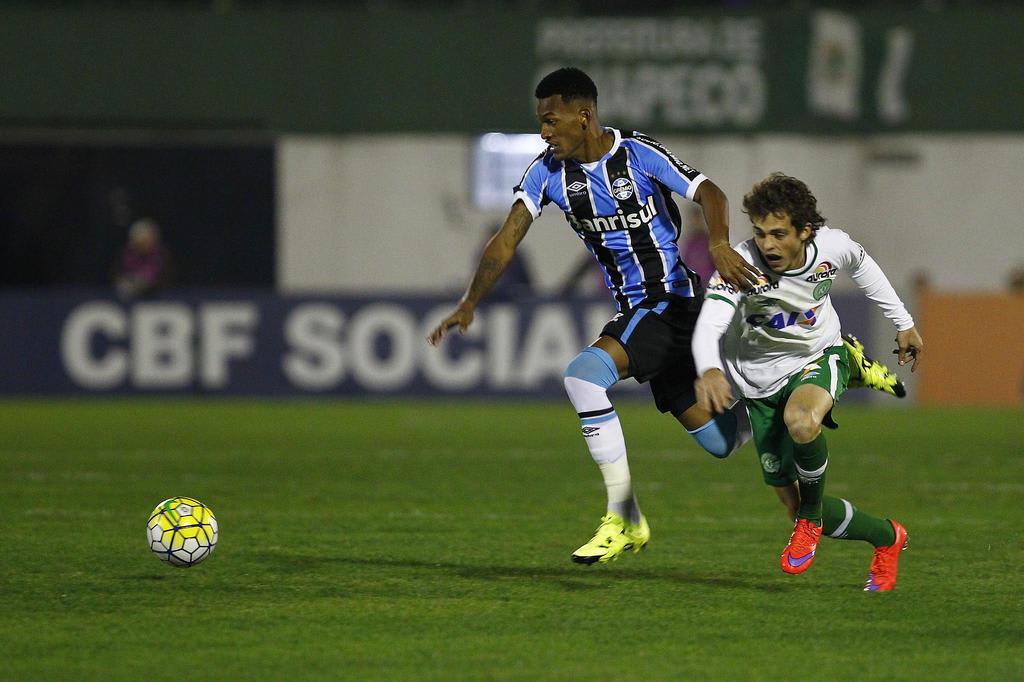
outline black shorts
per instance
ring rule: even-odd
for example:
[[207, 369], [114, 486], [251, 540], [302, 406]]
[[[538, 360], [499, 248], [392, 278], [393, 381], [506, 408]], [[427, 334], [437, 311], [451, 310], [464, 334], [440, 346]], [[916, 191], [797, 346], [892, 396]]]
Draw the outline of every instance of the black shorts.
[[656, 298], [646, 299], [631, 309], [618, 314], [607, 323], [600, 334], [616, 339], [625, 348], [630, 362], [630, 374], [640, 383], [649, 382], [658, 410], [678, 415], [696, 403], [694, 383], [697, 377], [691, 346], [692, 337], [703, 297], [685, 298], [670, 293]]

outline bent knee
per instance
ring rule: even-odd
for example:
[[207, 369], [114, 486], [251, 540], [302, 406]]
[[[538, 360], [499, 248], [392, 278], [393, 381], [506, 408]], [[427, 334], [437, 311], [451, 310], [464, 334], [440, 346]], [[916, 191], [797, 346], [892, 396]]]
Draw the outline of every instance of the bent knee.
[[784, 415], [784, 420], [788, 431], [792, 439], [797, 443], [807, 443], [814, 440], [821, 431], [821, 424], [811, 411], [805, 409], [795, 408], [791, 409], [787, 408]]
[[618, 372], [614, 360], [603, 350], [593, 347], [588, 347], [579, 353], [568, 365], [563, 375], [564, 379], [576, 378], [607, 387], [615, 383], [618, 379]]

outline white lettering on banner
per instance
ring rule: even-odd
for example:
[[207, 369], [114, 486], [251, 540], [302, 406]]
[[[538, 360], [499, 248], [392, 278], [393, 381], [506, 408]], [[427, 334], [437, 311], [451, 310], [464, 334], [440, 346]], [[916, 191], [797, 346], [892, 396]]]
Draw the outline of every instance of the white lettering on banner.
[[134, 306], [132, 310], [131, 338], [132, 382], [137, 388], [168, 389], [186, 387], [192, 382], [194, 363], [193, 332], [194, 326], [192, 312], [186, 305], [174, 303], [145, 303]]
[[[412, 380], [416, 371], [417, 350], [424, 352], [432, 350], [426, 343], [421, 343], [417, 334], [418, 326], [411, 313], [400, 305], [374, 304], [363, 308], [352, 319], [349, 336], [353, 376], [362, 386], [374, 390], [386, 391], [399, 389]], [[377, 351], [378, 339], [385, 339], [391, 344], [387, 357], [379, 357]]]
[[228, 360], [232, 358], [239, 359], [249, 358], [253, 351], [253, 330], [258, 320], [258, 311], [253, 303], [218, 303], [203, 304], [200, 313], [200, 326], [203, 342], [201, 364], [201, 379], [204, 386], [211, 388], [224, 388], [228, 383]]
[[508, 305], [495, 305], [488, 308], [486, 320], [488, 355], [488, 381], [494, 389], [508, 389], [516, 386], [518, 364], [516, 360], [517, 339], [519, 338], [519, 315], [518, 308]]
[[808, 75], [808, 99], [811, 110], [818, 114], [845, 120], [856, 120], [860, 114], [860, 101], [859, 97], [864, 60], [861, 25], [855, 17], [834, 11], [823, 10], [815, 12], [812, 22], [812, 36]]
[[344, 379], [344, 366], [343, 350], [339, 337], [344, 320], [343, 314], [334, 305], [312, 303], [298, 306], [287, 317], [284, 324], [285, 341], [289, 347], [282, 360], [282, 369], [286, 378], [295, 386], [308, 390], [323, 390], [335, 387]]
[[440, 393], [485, 390], [531, 392], [560, 381], [565, 368], [582, 347], [581, 330], [591, 340], [608, 319], [612, 309], [606, 304], [589, 305], [577, 312], [569, 303], [547, 303], [534, 306], [499, 304], [482, 309], [454, 352], [447, 342], [435, 349], [425, 342], [426, 335], [448, 310], [448, 305], [436, 307], [424, 316], [401, 303], [372, 303], [345, 314], [337, 303], [299, 303], [281, 320], [284, 349], [278, 362], [259, 355], [275, 344], [257, 345], [257, 339], [276, 336], [273, 330], [259, 330], [262, 313], [256, 302], [145, 302], [126, 309], [115, 302], [85, 302], [70, 312], [61, 330], [60, 352], [67, 375], [78, 385], [91, 391], [126, 387], [143, 390], [177, 390], [194, 386], [222, 390], [232, 387], [232, 366], [252, 361], [260, 372], [278, 366], [283, 374], [257, 377], [271, 390], [282, 377], [292, 386], [303, 391], [329, 391], [344, 385], [369, 392], [391, 392], [425, 386]]
[[895, 28], [887, 32], [886, 41], [886, 53], [879, 77], [877, 89], [877, 101], [879, 117], [887, 124], [893, 125], [903, 122], [909, 115], [909, 106], [905, 92], [906, 78], [909, 71], [914, 39], [914, 35], [909, 29]]
[[602, 117], [619, 125], [646, 128], [665, 126], [703, 128], [730, 126], [749, 129], [762, 120], [767, 103], [767, 81], [762, 67], [764, 26], [758, 17], [711, 19], [634, 19], [546, 20], [539, 22], [535, 50], [540, 65], [536, 80], [570, 62], [586, 71], [598, 85]]
[[[133, 387], [143, 389], [176, 389], [190, 386], [195, 380], [196, 355], [201, 346], [201, 384], [208, 388], [224, 388], [229, 382], [227, 359], [248, 357], [252, 351], [253, 326], [257, 318], [256, 305], [251, 303], [210, 303], [202, 306], [199, 313], [198, 346], [195, 317], [190, 307], [180, 303], [142, 303], [134, 305], [127, 311], [112, 303], [95, 302], [81, 305], [68, 316], [61, 333], [61, 354], [64, 367], [70, 378], [82, 388], [99, 390], [119, 387], [129, 380]], [[97, 355], [93, 355], [93, 340], [98, 334], [106, 338], [106, 347]], [[126, 348], [112, 346], [117, 342], [125, 343]]]
[[109, 339], [122, 339], [127, 331], [127, 322], [123, 310], [118, 306], [108, 303], [88, 303], [73, 310], [64, 323], [61, 335], [61, 358], [66, 372], [75, 383], [87, 389], [101, 390], [113, 388], [123, 382], [128, 366], [128, 353], [122, 348], [108, 347], [101, 357], [94, 357], [90, 349], [93, 337], [101, 333]]
[[[452, 358], [448, 347], [452, 334], [448, 334], [437, 349], [429, 350], [423, 354], [423, 374], [430, 384], [444, 390], [466, 390], [480, 385], [483, 376], [484, 360], [483, 352], [476, 348], [463, 348], [458, 358]], [[437, 324], [449, 314], [451, 306], [447, 305], [433, 309], [425, 318], [421, 327], [419, 336], [424, 339]], [[468, 341], [481, 339], [487, 318], [477, 313], [474, 323], [460, 336], [457, 329], [452, 330], [453, 334]]]
[[[652, 64], [602, 66], [586, 64], [582, 66], [601, 87], [600, 93], [602, 116], [623, 125], [642, 127], [656, 126], [663, 121], [675, 126], [703, 127], [726, 125], [749, 128], [761, 120], [767, 102], [767, 89], [764, 76], [759, 67], [751, 64], [725, 65], [712, 63], [703, 65], [675, 64], [660, 65]], [[559, 66], [552, 63], [543, 67], [541, 77]]]
[[538, 23], [535, 47], [537, 54], [548, 58], [641, 60], [646, 59], [695, 59], [760, 60], [762, 53], [762, 23], [758, 17], [688, 18], [604, 18], [545, 19]]
[[575, 322], [571, 316], [568, 307], [564, 305], [545, 305], [537, 308], [523, 343], [521, 368], [522, 388], [536, 388], [546, 379], [556, 379], [560, 381], [568, 364], [581, 349]]

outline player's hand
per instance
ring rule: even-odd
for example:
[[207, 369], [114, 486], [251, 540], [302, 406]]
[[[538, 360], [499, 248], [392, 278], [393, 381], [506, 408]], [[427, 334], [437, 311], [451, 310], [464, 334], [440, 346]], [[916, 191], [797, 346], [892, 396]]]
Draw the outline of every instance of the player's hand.
[[448, 332], [452, 327], [458, 327], [459, 333], [464, 333], [474, 319], [474, 307], [466, 303], [462, 303], [433, 330], [427, 338], [429, 343], [436, 346], [439, 342]]
[[698, 406], [712, 414], [725, 412], [735, 401], [729, 382], [722, 371], [718, 369], [710, 369], [695, 381], [695, 389]]
[[720, 242], [710, 247], [710, 255], [717, 271], [724, 281], [741, 291], [753, 288], [757, 283], [760, 272], [727, 243]]
[[893, 353], [898, 355], [898, 363], [901, 367], [911, 361], [911, 372], [916, 371], [916, 366], [923, 350], [923, 341], [915, 326], [910, 329], [898, 332], [895, 340], [898, 347]]

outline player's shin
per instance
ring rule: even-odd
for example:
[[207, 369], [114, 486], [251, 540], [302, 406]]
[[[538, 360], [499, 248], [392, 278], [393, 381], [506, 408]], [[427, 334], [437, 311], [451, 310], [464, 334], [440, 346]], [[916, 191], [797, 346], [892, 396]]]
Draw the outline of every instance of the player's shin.
[[748, 413], [745, 404], [741, 401], [737, 401], [725, 412], [714, 415], [708, 422], [694, 430], [687, 431], [707, 452], [718, 458], [725, 458], [744, 444], [752, 437], [752, 430]]
[[565, 373], [564, 382], [567, 393], [581, 421], [581, 431], [591, 455], [601, 470], [608, 496], [608, 510], [620, 514], [628, 523], [639, 523], [641, 515], [632, 488], [625, 443], [620, 421], [607, 396], [607, 390], [618, 378], [614, 363], [608, 354], [596, 348], [587, 348], [571, 362]]
[[854, 540], [862, 540], [870, 543], [875, 547], [885, 547], [894, 544], [896, 534], [892, 525], [888, 520], [872, 516], [861, 511], [845, 499], [828, 496], [823, 496], [822, 505], [823, 534], [835, 539]]
[[828, 454], [826, 439], [823, 433], [819, 433], [815, 439], [807, 443], [793, 443], [793, 452], [800, 493], [800, 504], [797, 511], [797, 517], [810, 520], [820, 525], [822, 521], [822, 502], [825, 484]]

